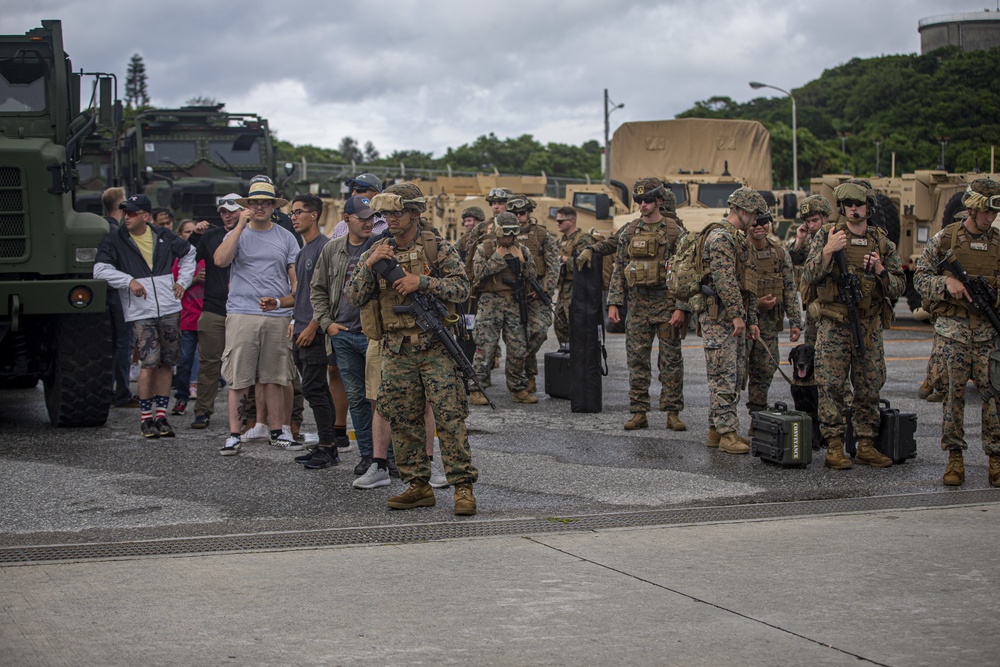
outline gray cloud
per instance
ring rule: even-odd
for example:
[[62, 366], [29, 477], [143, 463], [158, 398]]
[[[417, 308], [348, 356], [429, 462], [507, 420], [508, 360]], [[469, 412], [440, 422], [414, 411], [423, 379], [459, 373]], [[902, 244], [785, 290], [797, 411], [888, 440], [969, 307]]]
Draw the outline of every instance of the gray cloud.
[[852, 58], [919, 51], [918, 20], [947, 12], [981, 10], [977, 6], [941, 8], [940, 0], [917, 0], [874, 3], [861, 0], [783, 2], [759, 0], [662, 0], [658, 1], [568, 0], [462, 3], [445, 0], [405, 0], [371, 6], [335, 2], [325, 6], [311, 1], [212, 3], [183, 0], [167, 3], [102, 2], [100, 14], [89, 4], [62, 0], [8, 0], [0, 20], [0, 33], [22, 33], [49, 16], [63, 20], [66, 45], [77, 68], [117, 72], [123, 87], [128, 60], [135, 51], [143, 55], [154, 105], [176, 106], [195, 96], [210, 96], [227, 103], [228, 110], [264, 114], [283, 140], [334, 147], [345, 134], [374, 144], [384, 154], [396, 149], [441, 152], [492, 131], [502, 137], [532, 133], [538, 140], [574, 143], [603, 138], [603, 88], [626, 106], [612, 115], [612, 129], [624, 121], [670, 118], [699, 100], [720, 94], [742, 101], [761, 95], [746, 84], [755, 79], [787, 89], [800, 86]]

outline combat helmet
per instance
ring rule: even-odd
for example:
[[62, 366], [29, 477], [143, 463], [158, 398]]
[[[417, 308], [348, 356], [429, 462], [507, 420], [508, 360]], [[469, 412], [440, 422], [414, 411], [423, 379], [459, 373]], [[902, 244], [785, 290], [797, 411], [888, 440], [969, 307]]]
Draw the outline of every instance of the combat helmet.
[[461, 214], [461, 218], [471, 217], [477, 220], [481, 221], [485, 221], [485, 215], [483, 211], [480, 207], [476, 206], [470, 206], [463, 210]]
[[761, 194], [752, 188], [742, 187], [733, 192], [727, 199], [727, 205], [731, 208], [737, 208], [751, 213], [763, 215], [767, 213], [769, 209], [766, 202]]
[[525, 195], [514, 195], [506, 202], [506, 210], [512, 213], [516, 211], [527, 210], [530, 214], [535, 208], [535, 202]]
[[962, 204], [967, 208], [971, 210], [984, 211], [990, 210], [995, 211], [1000, 211], [1000, 184], [988, 178], [978, 178], [968, 185], [962, 198]]
[[507, 188], [499, 187], [491, 189], [486, 198], [487, 203], [491, 204], [499, 202], [503, 202], [506, 203], [510, 198], [514, 196], [514, 192]]
[[421, 213], [426, 210], [426, 200], [418, 187], [412, 183], [400, 183], [389, 186], [381, 193], [372, 198], [370, 204], [372, 209], [380, 212], [409, 210]]
[[502, 238], [506, 236], [515, 236], [519, 234], [521, 229], [516, 217], [512, 212], [502, 212], [496, 216], [495, 224], [493, 230], [494, 235], [498, 238]]
[[814, 195], [804, 198], [800, 203], [798, 211], [798, 216], [802, 219], [816, 214], [820, 214], [830, 217], [832, 214], [832, 208], [826, 198], [821, 195]]
[[835, 199], [837, 200], [838, 209], [843, 215], [844, 209], [843, 201], [850, 200], [865, 201], [868, 209], [867, 213], [870, 217], [874, 211], [876, 204], [875, 193], [869, 181], [857, 178], [852, 178], [837, 186], [834, 190]]

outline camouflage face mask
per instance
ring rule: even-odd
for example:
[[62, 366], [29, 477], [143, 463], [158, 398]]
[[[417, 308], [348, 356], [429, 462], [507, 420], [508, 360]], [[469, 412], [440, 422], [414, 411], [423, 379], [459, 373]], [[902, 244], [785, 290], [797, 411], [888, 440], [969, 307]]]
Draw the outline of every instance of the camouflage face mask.
[[399, 211], [403, 211], [403, 202], [402, 197], [396, 194], [381, 193], [375, 196], [370, 202], [370, 208], [378, 212]]

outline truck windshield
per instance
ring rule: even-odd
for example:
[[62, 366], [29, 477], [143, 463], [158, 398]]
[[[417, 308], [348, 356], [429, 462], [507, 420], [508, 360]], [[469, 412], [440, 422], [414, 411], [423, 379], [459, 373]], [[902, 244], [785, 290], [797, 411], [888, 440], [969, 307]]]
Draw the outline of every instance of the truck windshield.
[[710, 208], [728, 208], [727, 200], [730, 195], [741, 186], [737, 183], [728, 183], [726, 184], [700, 184], [698, 190], [698, 201], [706, 206]]
[[0, 112], [8, 113], [40, 112], [46, 110], [46, 89], [45, 66], [40, 62], [23, 61], [8, 59], [0, 63]]
[[681, 183], [669, 183], [668, 186], [673, 193], [676, 199], [676, 205], [680, 206], [687, 202], [688, 200], [687, 188], [685, 184]]
[[163, 165], [172, 166], [176, 165], [187, 166], [192, 164], [196, 161], [197, 155], [196, 143], [192, 141], [146, 141], [144, 146], [146, 165]]
[[209, 155], [211, 160], [234, 165], [257, 165], [261, 163], [261, 154], [259, 141], [255, 140], [251, 143], [227, 141], [214, 141], [209, 141]]

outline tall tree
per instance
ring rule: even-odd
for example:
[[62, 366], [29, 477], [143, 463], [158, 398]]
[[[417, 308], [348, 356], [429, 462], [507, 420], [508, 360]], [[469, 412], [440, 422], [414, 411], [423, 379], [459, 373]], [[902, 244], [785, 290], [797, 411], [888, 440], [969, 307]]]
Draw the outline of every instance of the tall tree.
[[364, 161], [364, 155], [358, 145], [357, 140], [349, 136], [342, 137], [342, 139], [338, 148], [338, 152], [349, 162], [360, 163]]
[[125, 99], [126, 105], [136, 107], [149, 105], [150, 100], [148, 91], [147, 78], [145, 67], [142, 57], [136, 52], [131, 58], [128, 67], [125, 88]]
[[190, 106], [209, 106], [213, 107], [219, 104], [215, 97], [207, 96], [201, 96], [199, 95], [186, 100], [185, 105]]
[[364, 162], [372, 162], [378, 160], [380, 156], [379, 151], [375, 147], [371, 141], [367, 141], [364, 146]]

